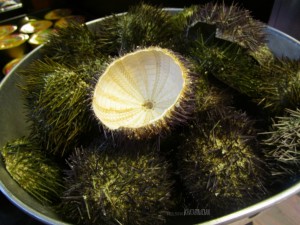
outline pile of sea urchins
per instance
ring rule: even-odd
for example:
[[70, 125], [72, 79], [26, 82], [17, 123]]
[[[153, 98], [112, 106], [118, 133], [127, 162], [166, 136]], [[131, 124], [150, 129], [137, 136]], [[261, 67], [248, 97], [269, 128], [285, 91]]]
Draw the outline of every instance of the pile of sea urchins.
[[170, 224], [175, 215], [184, 215], [185, 209], [210, 209], [206, 215], [197, 215], [197, 221], [203, 221], [235, 211], [262, 200], [281, 190], [282, 183], [294, 183], [299, 175], [300, 155], [299, 149], [300, 99], [300, 61], [276, 57], [268, 47], [264, 24], [254, 19], [249, 12], [235, 4], [231, 5], [207, 3], [186, 8], [175, 13], [159, 7], [143, 4], [132, 6], [127, 13], [108, 17], [100, 20], [90, 30], [86, 25], [74, 23], [55, 32], [41, 49], [41, 57], [17, 74], [23, 82], [18, 84], [24, 96], [30, 135], [8, 142], [1, 151], [7, 170], [17, 183], [42, 203], [51, 206], [63, 220], [77, 224]]

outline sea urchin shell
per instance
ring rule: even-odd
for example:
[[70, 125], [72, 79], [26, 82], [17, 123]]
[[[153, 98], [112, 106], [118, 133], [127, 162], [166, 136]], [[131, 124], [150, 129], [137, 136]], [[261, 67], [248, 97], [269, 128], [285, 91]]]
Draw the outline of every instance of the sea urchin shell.
[[92, 105], [95, 115], [108, 130], [119, 132], [124, 130], [128, 136], [138, 138], [150, 137], [161, 132], [163, 130], [168, 130], [173, 122], [179, 121], [181, 122], [186, 121], [187, 117], [191, 110], [193, 104], [191, 100], [192, 83], [187, 61], [180, 56], [167, 49], [156, 47], [137, 50], [113, 61], [106, 69], [97, 82], [93, 96]]

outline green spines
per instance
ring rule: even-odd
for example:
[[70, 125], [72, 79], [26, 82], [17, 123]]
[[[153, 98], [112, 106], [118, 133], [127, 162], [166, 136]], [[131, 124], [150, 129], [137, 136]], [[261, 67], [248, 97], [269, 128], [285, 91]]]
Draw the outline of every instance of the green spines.
[[77, 23], [71, 23], [68, 27], [59, 29], [55, 32], [49, 36], [49, 40], [42, 49], [43, 53], [57, 62], [67, 64], [76, 65], [88, 59], [95, 58], [101, 54], [101, 53], [98, 47], [97, 36], [92, 32], [88, 29], [86, 25]]
[[137, 48], [140, 47], [159, 46], [165, 48], [169, 48], [174, 46], [173, 37], [176, 36], [176, 30], [173, 24], [171, 14], [161, 8], [152, 6], [145, 4], [139, 4], [139, 5], [131, 7], [128, 12], [119, 22], [119, 41], [121, 45], [121, 52], [125, 53]]
[[136, 152], [137, 149], [129, 149], [119, 152], [115, 149], [108, 147], [106, 150], [88, 149], [77, 150], [69, 160], [70, 170], [67, 171], [66, 184], [67, 189], [62, 198], [62, 210], [69, 218], [75, 220], [79, 224], [154, 224], [160, 224], [164, 223], [166, 214], [174, 205], [172, 198], [172, 190], [173, 182], [170, 178], [168, 163], [160, 159], [153, 149], [141, 149], [143, 152]]
[[44, 147], [46, 151], [51, 152], [57, 155], [63, 155], [72, 149], [85, 138], [88, 137], [89, 133], [93, 128], [93, 118], [90, 111], [89, 95], [90, 83], [94, 74], [90, 71], [87, 74], [86, 70], [91, 70], [90, 65], [94, 69], [101, 67], [102, 61], [97, 61], [81, 67], [77, 66], [77, 70], [72, 69], [51, 60], [44, 62], [37, 61], [31, 65], [24, 71], [19, 74], [24, 78], [24, 83], [21, 87], [27, 102], [28, 118], [31, 123], [31, 135]]
[[208, 3], [203, 5], [199, 5], [195, 10], [191, 18], [192, 23], [199, 22], [216, 25], [218, 29], [216, 33], [217, 37], [237, 43], [241, 46], [246, 48], [250, 50], [254, 50], [265, 42], [265, 34], [264, 30], [265, 26], [264, 24], [258, 21], [254, 20], [249, 11], [239, 7], [234, 4], [228, 6], [224, 4], [212, 3]]
[[214, 38], [206, 41], [203, 37], [199, 37], [190, 45], [189, 56], [194, 60], [196, 71], [208, 77], [213, 76], [226, 85], [241, 94], [249, 97], [252, 101], [272, 114], [281, 114], [285, 108], [295, 109], [299, 106], [300, 92], [299, 80], [300, 68], [299, 60], [293, 60], [285, 58], [276, 58], [265, 46], [258, 49], [256, 51], [250, 52], [234, 43]]
[[[260, 35], [257, 37], [242, 35], [245, 43], [250, 42], [256, 43], [252, 45], [245, 44], [245, 46], [236, 38], [225, 38], [219, 33], [222, 31], [228, 33], [240, 33], [234, 30], [236, 25], [240, 23], [247, 25], [249, 18], [239, 22], [239, 18], [245, 13], [247, 18], [248, 12], [241, 9], [234, 5], [228, 7], [223, 4], [210, 4], [201, 5], [191, 8], [192, 13], [188, 11], [187, 16], [183, 17], [181, 22], [184, 29], [183, 39], [186, 41], [185, 54], [193, 60], [196, 72], [209, 78], [212, 76], [223, 83], [227, 86], [232, 88], [242, 94], [248, 96], [256, 101], [262, 96], [257, 91], [262, 84], [265, 74], [261, 74], [261, 68], [259, 62], [249, 53], [258, 50], [265, 44]], [[263, 28], [260, 26], [260, 32], [263, 32]], [[250, 40], [253, 38], [257, 41]], [[248, 32], [246, 28], [244, 32]]]
[[300, 113], [299, 109], [295, 110], [286, 110], [287, 114], [281, 117], [277, 117], [277, 122], [273, 122], [272, 131], [264, 133], [265, 138], [262, 142], [265, 147], [265, 153], [268, 159], [269, 165], [274, 176], [279, 176], [282, 178], [281, 182], [287, 181], [285, 180], [292, 175], [292, 177], [298, 176], [300, 172], [298, 172], [300, 164], [300, 143], [299, 139], [300, 131]]
[[299, 103], [299, 74], [300, 68], [299, 60], [292, 60], [284, 58], [276, 58], [267, 46], [265, 39], [265, 26], [251, 17], [248, 11], [240, 8], [235, 5], [228, 7], [223, 4], [209, 4], [192, 7], [188, 10], [183, 11], [182, 22], [186, 35], [182, 37], [191, 41], [186, 44], [188, 50], [187, 52], [190, 57], [195, 60], [196, 67], [205, 74], [212, 75], [227, 85], [242, 94], [249, 97], [254, 102], [273, 114], [281, 114], [285, 108], [296, 109]]
[[195, 41], [190, 51], [190, 56], [196, 60], [196, 64], [199, 71], [203, 71], [208, 76], [212, 75], [224, 83], [228, 86], [236, 90], [240, 93], [244, 94], [251, 97], [254, 99], [261, 97], [257, 91], [262, 85], [262, 80], [265, 79], [261, 73], [261, 69], [258, 63], [252, 56], [248, 55], [244, 49], [233, 43], [227, 42], [228, 41], [216, 40], [212, 44], [208, 44], [204, 40], [198, 39], [200, 40]]
[[203, 116], [203, 113], [213, 109], [229, 105], [231, 105], [233, 101], [233, 99], [231, 95], [228, 91], [222, 89], [216, 85], [212, 84], [205, 76], [201, 76], [196, 80], [195, 91], [194, 89], [195, 105], [195, 109], [196, 113], [200, 114], [200, 116]]
[[275, 57], [271, 51], [267, 44], [265, 44], [259, 47], [255, 50], [254, 51], [250, 51], [249, 54], [262, 66], [269, 66], [275, 59]]
[[103, 55], [104, 54], [116, 55], [118, 54], [121, 47], [119, 25], [123, 19], [124, 19], [125, 15], [113, 15], [109, 17], [107, 17], [102, 19], [99, 23], [94, 29], [95, 34], [97, 37], [97, 47]]
[[9, 142], [3, 147], [0, 151], [3, 157], [6, 169], [15, 181], [24, 189], [30, 194], [43, 204], [47, 205], [52, 204], [56, 204], [60, 201], [60, 197], [63, 191], [63, 185], [62, 174], [59, 167], [46, 155], [38, 145], [27, 138], [20, 138]]
[[181, 176], [187, 191], [191, 194], [198, 205], [205, 205], [217, 210], [219, 213], [226, 212], [245, 206], [250, 203], [262, 199], [266, 194], [266, 190], [264, 186], [264, 181], [266, 177], [264, 170], [262, 168], [262, 161], [256, 152], [259, 146], [256, 137], [256, 131], [253, 127], [253, 122], [245, 114], [228, 107], [224, 108], [219, 108], [209, 112], [207, 117], [201, 119], [195, 123], [188, 134], [184, 136], [183, 143], [179, 148], [178, 163]]
[[265, 26], [261, 23], [253, 19], [248, 11], [241, 8], [236, 5], [227, 6], [224, 4], [215, 4], [209, 3], [207, 4], [194, 6], [184, 10], [176, 17], [176, 21], [179, 26], [183, 27], [182, 34], [182, 42], [185, 43], [185, 50], [181, 49], [189, 57], [193, 59], [197, 72], [208, 77], [213, 77], [222, 82], [226, 86], [231, 88], [244, 97], [248, 96], [255, 104], [260, 104], [262, 108], [268, 108], [271, 103], [264, 100], [269, 98], [267, 94], [273, 94], [268, 92], [267, 88], [273, 81], [273, 74], [267, 69], [274, 59], [273, 55], [267, 47], [265, 37]]
[[263, 94], [262, 103], [277, 115], [282, 115], [285, 108], [296, 110], [300, 106], [299, 101], [300, 103], [300, 60], [294, 60], [286, 58], [274, 58], [270, 63], [263, 66], [261, 70], [263, 74], [267, 74], [268, 78], [263, 81], [263, 85], [259, 86], [257, 91]]

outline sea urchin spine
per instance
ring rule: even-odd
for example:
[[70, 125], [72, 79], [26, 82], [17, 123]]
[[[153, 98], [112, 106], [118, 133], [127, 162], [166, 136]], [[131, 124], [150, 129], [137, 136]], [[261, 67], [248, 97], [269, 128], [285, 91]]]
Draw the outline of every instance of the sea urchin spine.
[[42, 152], [38, 145], [31, 141], [27, 138], [20, 138], [15, 140], [8, 142], [0, 151], [3, 157], [5, 164], [6, 169], [15, 181], [25, 190], [39, 201], [44, 204], [53, 204], [59, 202], [63, 190], [62, 179], [62, 175], [59, 166], [55, 163]]
[[189, 135], [185, 136], [184, 143], [180, 146], [179, 157], [180, 173], [187, 190], [194, 198], [197, 204], [204, 205], [221, 213], [227, 212], [245, 206], [250, 202], [257, 201], [267, 194], [264, 185], [264, 181], [267, 176], [262, 167], [262, 161], [255, 151], [259, 146], [255, 136], [256, 133], [253, 127], [253, 121], [248, 118], [246, 114], [227, 107], [222, 109], [212, 110], [204, 120], [199, 123], [195, 123]]
[[126, 225], [157, 224], [163, 224], [168, 211], [174, 206], [174, 200], [172, 200], [173, 184], [169, 171], [169, 164], [157, 155], [153, 149], [143, 149], [145, 153], [131, 149], [126, 150], [107, 147], [101, 149], [97, 148], [77, 149], [69, 160], [70, 169], [66, 171], [66, 184], [67, 189], [63, 195], [61, 208], [65, 215], [79, 224], [106, 224], [113, 225], [122, 224]]

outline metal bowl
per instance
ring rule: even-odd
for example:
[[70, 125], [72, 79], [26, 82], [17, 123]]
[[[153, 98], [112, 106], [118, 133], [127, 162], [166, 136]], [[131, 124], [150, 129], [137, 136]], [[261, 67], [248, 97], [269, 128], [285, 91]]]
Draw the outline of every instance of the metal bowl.
[[[28, 134], [29, 129], [25, 116], [25, 110], [23, 104], [23, 99], [20, 91], [17, 86], [18, 83], [22, 82], [21, 78], [17, 75], [18, 71], [23, 69], [33, 61], [41, 56], [41, 45], [24, 57], [22, 61], [14, 68], [10, 72], [4, 79], [0, 85], [0, 148], [8, 141]], [[0, 190], [12, 203], [25, 212], [40, 221], [46, 224], [50, 224], [67, 225], [60, 217], [48, 208], [39, 203], [19, 186], [10, 176], [5, 169], [2, 161], [0, 158]], [[227, 224], [243, 218], [252, 216], [292, 196], [300, 191], [300, 181], [285, 190], [265, 200], [238, 211], [232, 213], [201, 224]], [[278, 56], [285, 56], [296, 59], [300, 59], [300, 42], [284, 33], [271, 27], [267, 27], [266, 32], [268, 36], [269, 46], [274, 53]], [[87, 23], [89, 29], [94, 30], [101, 19], [98, 19]], [[175, 12], [181, 9], [166, 9], [172, 12]]]

